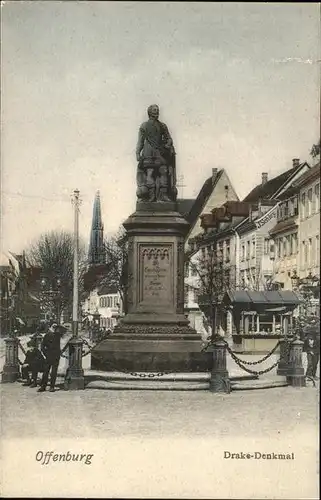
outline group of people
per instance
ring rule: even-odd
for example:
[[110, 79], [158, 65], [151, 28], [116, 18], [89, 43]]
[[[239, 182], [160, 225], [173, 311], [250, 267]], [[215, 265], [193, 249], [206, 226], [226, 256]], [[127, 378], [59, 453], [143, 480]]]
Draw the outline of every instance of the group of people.
[[28, 350], [27, 350], [25, 359], [21, 369], [22, 377], [25, 381], [23, 385], [35, 388], [38, 384], [38, 374], [42, 372], [42, 376], [38, 392], [45, 392], [47, 387], [49, 378], [49, 374], [51, 371], [50, 382], [50, 392], [54, 392], [61, 353], [60, 343], [63, 333], [60, 327], [56, 323], [52, 323], [47, 332], [43, 337], [40, 348], [38, 347], [36, 338], [34, 337], [29, 340], [27, 344]]

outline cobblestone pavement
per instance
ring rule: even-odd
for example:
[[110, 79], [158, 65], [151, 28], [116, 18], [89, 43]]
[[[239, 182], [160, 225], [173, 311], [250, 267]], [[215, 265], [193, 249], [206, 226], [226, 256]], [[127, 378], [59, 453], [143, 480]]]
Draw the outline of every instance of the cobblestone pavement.
[[[318, 498], [318, 425], [319, 413], [318, 400], [319, 390], [310, 384], [305, 388], [284, 387], [262, 390], [233, 392], [229, 394], [213, 394], [206, 391], [113, 391], [93, 389], [70, 391], [58, 390], [54, 393], [40, 393], [19, 383], [1, 385], [2, 489], [2, 496], [60, 496], [150, 498], [263, 498], [288, 499]], [[69, 451], [94, 454], [91, 467], [80, 464], [54, 463], [47, 467], [37, 462], [35, 456], [39, 450], [53, 450], [62, 453]], [[226, 451], [233, 453], [248, 452], [295, 454], [295, 460], [286, 462], [261, 460], [251, 461], [223, 459]], [[236, 368], [229, 362], [230, 371], [236, 373]], [[253, 360], [261, 357], [239, 356]]]

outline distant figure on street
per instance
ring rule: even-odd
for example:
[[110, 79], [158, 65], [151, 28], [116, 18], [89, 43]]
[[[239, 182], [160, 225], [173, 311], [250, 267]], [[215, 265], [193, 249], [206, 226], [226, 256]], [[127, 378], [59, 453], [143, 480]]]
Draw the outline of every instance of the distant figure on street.
[[21, 369], [22, 374], [22, 378], [27, 381], [22, 385], [26, 386], [35, 387], [37, 386], [37, 378], [39, 372], [43, 372], [45, 365], [45, 361], [44, 357], [41, 352], [37, 347], [36, 341], [34, 339], [30, 339], [27, 344], [28, 349], [26, 353], [26, 357]]
[[320, 334], [309, 333], [306, 337], [304, 343], [304, 350], [307, 356], [307, 365], [306, 376], [314, 379], [318, 378], [316, 377], [317, 367], [319, 362], [320, 356]]
[[49, 329], [48, 333], [44, 337], [42, 343], [41, 349], [46, 359], [45, 366], [41, 382], [41, 386], [38, 390], [38, 392], [45, 392], [48, 381], [50, 369], [51, 370], [50, 387], [50, 392], [54, 392], [60, 358], [60, 341], [62, 336], [62, 332], [56, 323], [53, 323]]

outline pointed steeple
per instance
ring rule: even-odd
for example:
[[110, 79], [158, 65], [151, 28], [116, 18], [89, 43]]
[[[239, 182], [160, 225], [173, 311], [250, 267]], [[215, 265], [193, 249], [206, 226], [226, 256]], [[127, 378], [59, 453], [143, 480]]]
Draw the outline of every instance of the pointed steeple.
[[89, 265], [94, 265], [105, 264], [104, 235], [104, 229], [101, 216], [101, 210], [100, 193], [101, 192], [97, 191], [94, 202], [93, 209], [93, 214], [91, 230], [90, 237], [89, 254], [88, 255]]

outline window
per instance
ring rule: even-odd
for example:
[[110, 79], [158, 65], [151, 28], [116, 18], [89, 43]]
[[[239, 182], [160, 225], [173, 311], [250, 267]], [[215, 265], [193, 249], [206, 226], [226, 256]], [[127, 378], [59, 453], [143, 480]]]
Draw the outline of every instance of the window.
[[255, 240], [252, 240], [251, 249], [251, 258], [255, 258], [255, 252], [256, 244]]
[[278, 238], [277, 243], [278, 253], [278, 257], [279, 259], [282, 258], [282, 239], [280, 238]]
[[99, 300], [99, 306], [102, 307], [103, 307], [103, 300], [102, 296]]
[[317, 266], [320, 260], [320, 246], [319, 235], [317, 235], [316, 238], [316, 243], [315, 248], [316, 256], [315, 260]]
[[297, 246], [297, 233], [293, 233], [295, 234], [292, 234], [292, 253], [295, 255], [296, 254], [298, 249]]
[[314, 195], [315, 195], [314, 199], [315, 203], [314, 202], [315, 208], [315, 212], [318, 212], [320, 209], [320, 185], [319, 183], [315, 185], [314, 190]]
[[288, 239], [289, 249], [289, 255], [293, 255], [293, 235], [291, 235], [288, 237], [289, 241]]
[[188, 285], [185, 285], [184, 288], [184, 303], [187, 304], [188, 302], [188, 297], [189, 299], [188, 295], [189, 289]]
[[246, 257], [246, 255], [245, 244], [242, 244], [241, 251], [241, 257], [242, 261], [244, 261]]
[[304, 241], [302, 241], [302, 258], [301, 267], [303, 267], [304, 268], [306, 263], [307, 263], [308, 254], [306, 242]]
[[225, 252], [226, 250], [225, 257], [225, 262], [230, 262], [230, 244], [229, 240], [226, 240], [225, 245]]
[[309, 238], [308, 243], [308, 259], [307, 257], [308, 266], [310, 267], [312, 263], [312, 238]]
[[306, 213], [305, 209], [306, 197], [305, 193], [302, 193], [301, 198], [301, 219], [304, 219], [306, 215], [305, 215]]
[[270, 242], [269, 238], [264, 238], [264, 255], [269, 255], [270, 251], [270, 247], [269, 249]]
[[308, 188], [307, 199], [307, 216], [310, 216], [312, 213], [312, 188], [310, 188], [309, 190]]
[[287, 201], [284, 203], [284, 217], [286, 218], [288, 215], [289, 209], [289, 205]]
[[114, 298], [114, 308], [117, 308], [118, 306], [118, 298], [116, 295]]
[[192, 276], [194, 277], [198, 275], [196, 265], [192, 265], [191, 268], [191, 276]]
[[282, 255], [284, 258], [287, 254], [286, 242], [286, 238], [282, 238], [283, 248]]
[[250, 241], [247, 241], [247, 247], [246, 256], [246, 260], [249, 260], [250, 258]]

